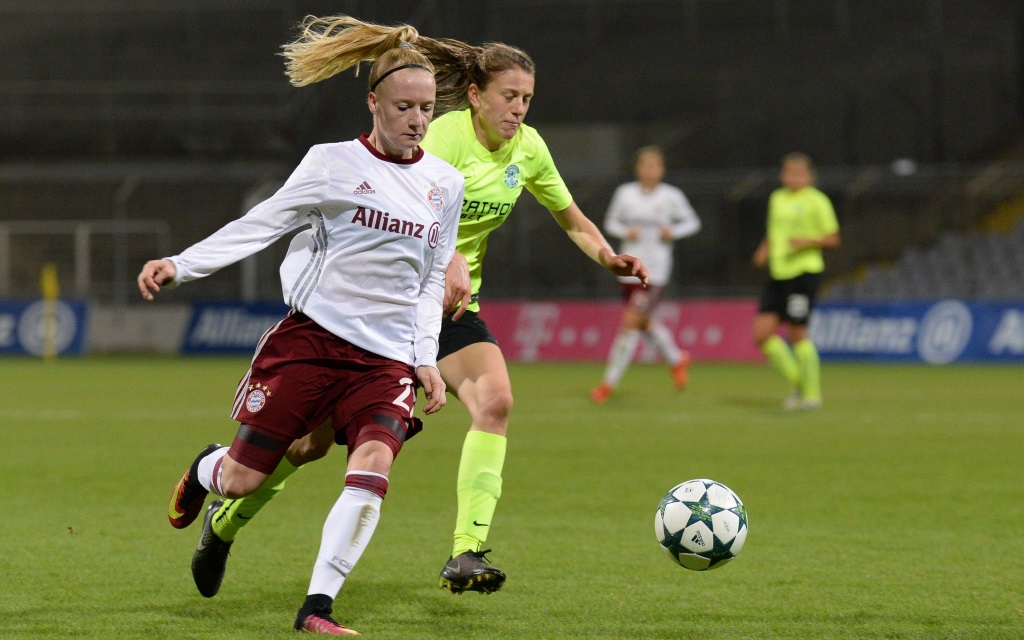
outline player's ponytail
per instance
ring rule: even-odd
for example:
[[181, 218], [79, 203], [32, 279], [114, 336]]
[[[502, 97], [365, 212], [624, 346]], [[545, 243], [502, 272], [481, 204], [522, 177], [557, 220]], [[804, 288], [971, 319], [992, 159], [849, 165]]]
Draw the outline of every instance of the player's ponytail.
[[[283, 46], [283, 55], [286, 59], [286, 72], [293, 86], [303, 86], [324, 80], [354, 66], [358, 76], [358, 64], [364, 61], [378, 61], [371, 70], [368, 80], [369, 86], [393, 67], [405, 64], [419, 64], [432, 67], [437, 84], [436, 114], [468, 107], [468, 88], [473, 83], [483, 90], [496, 74], [517, 68], [535, 76], [535, 64], [528, 54], [517, 48], [501, 43], [486, 43], [481, 48], [449, 38], [434, 39], [422, 36], [409, 24], [391, 27], [361, 21], [348, 16], [339, 15], [320, 18], [309, 16], [300, 24], [301, 35], [294, 41]], [[403, 43], [409, 43], [411, 48], [399, 47]]]
[[358, 76], [358, 65], [364, 61], [377, 61], [390, 52], [389, 59], [372, 68], [368, 80], [369, 85], [396, 65], [417, 64], [433, 68], [428, 59], [414, 48], [400, 47], [402, 43], [415, 43], [419, 37], [417, 30], [409, 25], [390, 27], [361, 21], [348, 16], [340, 15], [320, 18], [309, 16], [300, 24], [301, 33], [296, 40], [283, 46], [283, 55], [286, 59], [286, 74], [294, 86], [304, 86], [327, 79], [354, 66]]

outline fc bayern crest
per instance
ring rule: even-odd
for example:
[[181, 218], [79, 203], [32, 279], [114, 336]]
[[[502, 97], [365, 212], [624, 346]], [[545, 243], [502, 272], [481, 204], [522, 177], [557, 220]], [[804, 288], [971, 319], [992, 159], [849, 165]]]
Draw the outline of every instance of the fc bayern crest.
[[427, 193], [427, 200], [436, 211], [440, 212], [443, 207], [443, 194], [440, 188], [433, 186]]
[[246, 396], [246, 407], [249, 411], [249, 413], [254, 414], [263, 408], [266, 403], [266, 398], [270, 397], [270, 390], [266, 385], [258, 384], [249, 385], [249, 395]]
[[266, 402], [266, 396], [262, 390], [256, 389], [249, 393], [246, 402], [246, 408], [251, 413], [257, 412], [265, 406]]
[[516, 188], [519, 184], [519, 180], [520, 170], [518, 166], [513, 163], [506, 168], [505, 173], [504, 182], [505, 186], [511, 189]]

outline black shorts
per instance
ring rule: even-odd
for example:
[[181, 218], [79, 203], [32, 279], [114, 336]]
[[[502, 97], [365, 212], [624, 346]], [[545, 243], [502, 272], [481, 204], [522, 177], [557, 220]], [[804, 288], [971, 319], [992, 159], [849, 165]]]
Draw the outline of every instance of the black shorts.
[[815, 303], [821, 278], [821, 273], [806, 273], [792, 279], [786, 280], [769, 279], [759, 302], [759, 313], [776, 313], [782, 321], [798, 325], [803, 325], [807, 324]]
[[491, 333], [484, 322], [476, 312], [466, 311], [457, 322], [453, 322], [450, 316], [443, 318], [439, 339], [439, 352], [437, 357], [439, 361], [445, 357], [475, 343], [487, 342], [498, 345], [498, 341]]

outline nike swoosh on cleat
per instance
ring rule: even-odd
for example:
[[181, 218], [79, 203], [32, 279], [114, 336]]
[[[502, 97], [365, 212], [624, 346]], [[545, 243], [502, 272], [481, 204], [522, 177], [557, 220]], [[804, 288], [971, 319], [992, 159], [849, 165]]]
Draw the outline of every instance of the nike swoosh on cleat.
[[177, 507], [177, 501], [180, 496], [182, 483], [180, 480], [172, 494], [173, 498], [169, 507], [168, 513], [172, 519], [178, 519], [185, 515], [185, 511], [179, 511]]
[[489, 525], [490, 524], [486, 524], [480, 523], [475, 520], [473, 522], [474, 527], [475, 526], [484, 527], [488, 527]]
[[250, 517], [245, 516], [241, 514], [237, 514], [237, 517], [240, 519], [246, 520], [251, 519], [251, 515]]

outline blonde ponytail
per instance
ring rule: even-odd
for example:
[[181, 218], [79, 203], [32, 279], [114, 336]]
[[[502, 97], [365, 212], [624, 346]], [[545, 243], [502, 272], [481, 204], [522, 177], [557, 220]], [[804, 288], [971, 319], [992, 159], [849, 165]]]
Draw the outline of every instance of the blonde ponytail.
[[[286, 59], [286, 72], [293, 86], [304, 86], [324, 80], [355, 66], [357, 75], [360, 62], [375, 61], [368, 78], [368, 87], [395, 66], [410, 64], [426, 66], [434, 73], [437, 84], [436, 114], [469, 106], [467, 95], [470, 84], [475, 84], [482, 90], [495, 74], [512, 69], [518, 69], [535, 76], [535, 66], [528, 54], [521, 50], [502, 43], [487, 43], [481, 48], [453, 39], [434, 39], [419, 35], [416, 29], [408, 25], [390, 27], [362, 21], [348, 16], [338, 15], [320, 18], [309, 16], [300, 24], [301, 34], [296, 40], [283, 46], [283, 55]], [[409, 43], [411, 48], [399, 47], [403, 43]]]
[[[354, 66], [358, 76], [358, 65], [364, 61], [376, 61], [386, 52], [399, 47], [402, 42], [414, 43], [418, 37], [416, 29], [407, 25], [389, 27], [361, 21], [344, 15], [319, 18], [309, 15], [301, 24], [301, 33], [298, 39], [283, 46], [283, 55], [286, 59], [286, 74], [294, 86], [304, 86], [327, 79]], [[409, 62], [422, 63], [423, 59]], [[407, 50], [410, 54], [415, 54], [414, 50]]]

